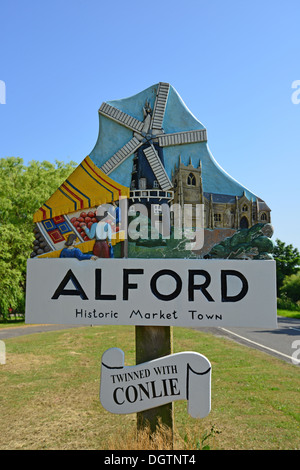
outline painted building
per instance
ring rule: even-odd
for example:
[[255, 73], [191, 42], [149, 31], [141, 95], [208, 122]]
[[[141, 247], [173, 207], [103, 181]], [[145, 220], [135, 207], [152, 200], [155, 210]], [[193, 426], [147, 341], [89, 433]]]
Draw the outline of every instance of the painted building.
[[[174, 197], [173, 202], [179, 204], [183, 209], [185, 204], [204, 204], [204, 227], [210, 229], [220, 228], [233, 229], [249, 228], [258, 223], [271, 223], [270, 209], [264, 201], [257, 197], [252, 197], [244, 190], [241, 195], [223, 194], [215, 193], [204, 191], [204, 183], [202, 179], [202, 164], [200, 159], [197, 167], [194, 167], [191, 158], [188, 165], [183, 164], [180, 156], [172, 174]], [[193, 216], [195, 219], [195, 210]], [[193, 225], [195, 226], [195, 220]]]

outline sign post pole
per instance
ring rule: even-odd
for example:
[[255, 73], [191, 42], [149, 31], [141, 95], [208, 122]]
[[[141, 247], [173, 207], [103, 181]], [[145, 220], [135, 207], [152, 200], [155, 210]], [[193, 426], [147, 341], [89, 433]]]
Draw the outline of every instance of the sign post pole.
[[[138, 364], [156, 359], [173, 353], [173, 328], [166, 326], [136, 326], [135, 329], [136, 351], [136, 364]], [[173, 402], [164, 405], [137, 413], [137, 431], [144, 429], [148, 425], [150, 428], [150, 434], [154, 433], [159, 423], [169, 428], [171, 432], [172, 444], [173, 442]]]
[[[146, 362], [165, 356], [169, 355], [173, 353], [173, 328], [169, 326], [135, 326], [136, 365]], [[172, 447], [173, 447], [173, 420], [174, 414], [173, 401], [164, 405], [154, 408], [142, 411], [137, 413], [137, 431], [142, 430], [149, 426], [150, 434], [154, 434], [159, 424], [160, 423], [169, 428], [171, 433]], [[122, 244], [122, 254], [124, 258], [128, 258], [128, 239], [126, 235], [124, 242]]]

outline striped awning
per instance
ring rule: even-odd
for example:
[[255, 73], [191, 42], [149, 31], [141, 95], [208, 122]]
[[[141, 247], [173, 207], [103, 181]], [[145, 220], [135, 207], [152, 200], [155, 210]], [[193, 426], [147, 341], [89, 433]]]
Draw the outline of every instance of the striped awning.
[[129, 188], [119, 184], [105, 174], [93, 163], [91, 159], [87, 156], [69, 177], [45, 203], [40, 208], [34, 215], [33, 219], [35, 223], [58, 216], [97, 206], [101, 204], [109, 203], [114, 200], [118, 200], [122, 197], [129, 198]]

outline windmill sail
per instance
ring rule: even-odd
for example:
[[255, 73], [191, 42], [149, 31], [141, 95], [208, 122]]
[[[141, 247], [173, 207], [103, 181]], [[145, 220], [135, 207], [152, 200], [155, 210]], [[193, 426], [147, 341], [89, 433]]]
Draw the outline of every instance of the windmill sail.
[[151, 168], [162, 190], [168, 191], [172, 186], [170, 179], [153, 145], [153, 139], [157, 141], [160, 147], [165, 147], [186, 144], [190, 144], [207, 141], [206, 129], [187, 131], [165, 134], [163, 128], [163, 122], [169, 94], [170, 86], [168, 83], [159, 82], [152, 116], [151, 113], [151, 107], [143, 122], [111, 105], [103, 102], [98, 112], [102, 115], [133, 131], [133, 138], [121, 148], [102, 165], [101, 170], [108, 175], [126, 159], [130, 156], [142, 145], [148, 142], [149, 146], [143, 150]]
[[159, 83], [158, 91], [154, 107], [152, 125], [152, 129], [155, 130], [161, 130], [162, 128], [163, 120], [166, 107], [166, 105], [168, 97], [170, 85], [167, 83]]
[[206, 129], [201, 129], [203, 130], [189, 131], [166, 134], [158, 136], [158, 141], [160, 146], [163, 147], [177, 145], [202, 142], [207, 142], [207, 134]]
[[135, 136], [131, 140], [120, 149], [102, 165], [101, 169], [104, 173], [108, 175], [110, 173], [126, 159], [136, 151], [142, 144]]
[[153, 145], [151, 143], [151, 146], [144, 149], [144, 153], [158, 182], [162, 190], [167, 190], [171, 188], [172, 184], [168, 177], [168, 176], [160, 159]]
[[104, 116], [105, 116], [126, 127], [134, 131], [141, 132], [143, 128], [143, 122], [127, 114], [112, 106], [107, 103], [102, 103], [101, 108], [100, 106], [99, 113]]

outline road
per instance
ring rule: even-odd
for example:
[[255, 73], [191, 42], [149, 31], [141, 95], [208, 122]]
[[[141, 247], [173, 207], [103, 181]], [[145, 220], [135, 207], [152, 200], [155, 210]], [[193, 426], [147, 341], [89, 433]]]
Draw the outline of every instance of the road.
[[278, 329], [240, 328], [196, 328], [199, 330], [208, 331], [215, 335], [231, 338], [241, 344], [255, 348], [283, 360], [295, 365], [300, 365], [300, 319], [295, 319], [282, 317], [278, 317]]
[[[240, 328], [194, 328], [200, 331], [206, 331], [218, 336], [227, 337], [249, 347], [252, 347], [274, 356], [289, 363], [300, 366], [300, 319], [294, 319], [290, 318], [278, 317], [278, 329]], [[29, 325], [24, 327], [12, 327], [4, 329], [0, 329], [0, 341], [9, 338], [36, 333], [79, 327], [83, 327], [83, 325]]]
[[[11, 327], [0, 329], [0, 340], [4, 340], [10, 338], [31, 334], [39, 333], [43, 332], [67, 329], [79, 327], [79, 325], [26, 325], [28, 326], [16, 327]], [[85, 325], [80, 325], [81, 327]]]

